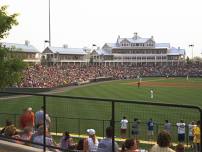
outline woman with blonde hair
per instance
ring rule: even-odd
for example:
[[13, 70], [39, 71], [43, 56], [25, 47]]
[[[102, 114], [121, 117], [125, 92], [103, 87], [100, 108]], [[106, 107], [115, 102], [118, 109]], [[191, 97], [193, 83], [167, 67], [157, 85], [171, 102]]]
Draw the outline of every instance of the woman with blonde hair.
[[94, 129], [87, 129], [87, 133], [89, 137], [88, 138], [84, 140], [84, 152], [96, 152], [98, 148], [98, 143], [99, 145], [98, 139], [96, 137], [95, 133], [96, 133]]

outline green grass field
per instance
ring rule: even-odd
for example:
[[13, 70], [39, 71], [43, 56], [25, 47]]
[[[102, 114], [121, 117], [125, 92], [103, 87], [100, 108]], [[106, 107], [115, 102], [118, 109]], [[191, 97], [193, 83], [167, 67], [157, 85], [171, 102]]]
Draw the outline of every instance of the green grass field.
[[[185, 104], [196, 105], [202, 108], [202, 78], [190, 78], [187, 80], [184, 78], [167, 79], [163, 78], [143, 78], [144, 81], [150, 82], [146, 85], [140, 84], [142, 85], [139, 89], [136, 84], [131, 84], [138, 80], [123, 80], [99, 83], [95, 83], [91, 85], [86, 85], [71, 89], [64, 89], [64, 93], [60, 93], [57, 95], [68, 95], [75, 96], [94, 97], [116, 99], [131, 100], [146, 101], [168, 103]], [[52, 117], [52, 126], [51, 130], [55, 132], [62, 132], [65, 130], [79, 134], [85, 134], [85, 130], [88, 128], [95, 128], [99, 136], [104, 136], [104, 128], [109, 125], [109, 121], [111, 118], [111, 103], [105, 102], [70, 99], [47, 97], [47, 111]], [[131, 123], [135, 117], [139, 118], [141, 121], [141, 137], [143, 140], [147, 140], [146, 131], [146, 123], [149, 118], [153, 118], [157, 125], [155, 128], [156, 133], [161, 129], [165, 119], [168, 119], [173, 125], [173, 137], [176, 142], [176, 129], [175, 125], [181, 118], [187, 123], [193, 120], [199, 120], [199, 112], [194, 109], [177, 108], [152, 106], [148, 105], [143, 105], [120, 103], [116, 103], [115, 106], [116, 132], [116, 136], [119, 136], [119, 130], [120, 124], [119, 122], [124, 115]], [[36, 97], [32, 96], [30, 97], [26, 97], [14, 99], [0, 100], [1, 104], [0, 109], [0, 113], [22, 113], [22, 109], [32, 106], [33, 111], [37, 111], [43, 103], [42, 97]], [[1, 114], [0, 117], [0, 126], [4, 124], [5, 119], [11, 119], [17, 122], [19, 117], [14, 118], [13, 115]], [[154, 98], [150, 100], [150, 89], [154, 89]], [[128, 136], [130, 136], [130, 128], [128, 131]]]

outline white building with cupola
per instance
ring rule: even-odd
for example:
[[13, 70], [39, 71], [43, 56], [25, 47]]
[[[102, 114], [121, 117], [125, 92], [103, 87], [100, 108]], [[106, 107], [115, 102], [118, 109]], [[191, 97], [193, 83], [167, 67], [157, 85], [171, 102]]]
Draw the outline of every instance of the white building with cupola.
[[160, 65], [169, 64], [180, 64], [184, 63], [185, 55], [185, 50], [178, 47], [176, 48], [171, 46], [170, 43], [159, 43], [155, 42], [155, 40], [153, 36], [152, 36], [148, 38], [143, 38], [141, 37], [136, 33], [135, 32], [132, 38], [121, 38], [119, 35], [115, 43], [105, 43], [103, 47], [101, 49], [95, 50], [92, 53], [92, 59], [94, 63], [103, 63], [106, 65], [117, 65], [121, 64], [138, 65], [143, 65], [148, 64], [157, 65], [162, 64]]

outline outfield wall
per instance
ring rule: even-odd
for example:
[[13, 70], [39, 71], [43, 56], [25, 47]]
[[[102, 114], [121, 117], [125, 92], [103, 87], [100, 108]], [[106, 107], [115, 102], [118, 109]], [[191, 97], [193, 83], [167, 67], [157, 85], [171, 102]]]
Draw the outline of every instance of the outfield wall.
[[[7, 89], [3, 89], [2, 91], [11, 92], [20, 92], [31, 93], [35, 93], [46, 92], [56, 89], [54, 88], [5, 88]], [[13, 94], [7, 94], [5, 93], [3, 94], [4, 93], [0, 94], [0, 97], [5, 96], [10, 96]]]

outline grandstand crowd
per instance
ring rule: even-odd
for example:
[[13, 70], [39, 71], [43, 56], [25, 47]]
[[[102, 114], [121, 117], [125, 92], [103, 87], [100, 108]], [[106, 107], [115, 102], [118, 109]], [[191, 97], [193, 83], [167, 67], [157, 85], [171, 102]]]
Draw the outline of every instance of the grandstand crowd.
[[[50, 66], [36, 65], [28, 67], [24, 72], [24, 76], [22, 82], [16, 85], [17, 87], [44, 88], [52, 88], [61, 86], [76, 85], [103, 77], [109, 77], [116, 80], [123, 79], [133, 79], [138, 77], [157, 76], [177, 76], [202, 77], [202, 66], [193, 63], [191, 64], [187, 64], [175, 66], [168, 65], [166, 66], [148, 66], [145, 65], [141, 66], [130, 66], [122, 65], [116, 66], [86, 65], [72, 64], [65, 66]], [[63, 135], [58, 143], [56, 143], [51, 135], [51, 118], [47, 113], [44, 120], [44, 107], [34, 113], [31, 107], [28, 108], [24, 109], [19, 121], [20, 127], [17, 129], [15, 125], [10, 121], [6, 121], [5, 127], [1, 130], [0, 134], [6, 137], [13, 137], [11, 141], [17, 143], [25, 145], [30, 145], [34, 147], [41, 148], [44, 140], [44, 135], [46, 135], [45, 139], [48, 146], [53, 146], [60, 149], [49, 148], [49, 150], [58, 152], [63, 151], [72, 150], [76, 152], [112, 152], [112, 145], [113, 129], [111, 125], [106, 128], [105, 137], [104, 139], [98, 140], [95, 129], [87, 129], [86, 131], [87, 137], [76, 140], [72, 137], [68, 131], [64, 131]], [[132, 138], [127, 139], [128, 137], [126, 134], [128, 127], [128, 121], [125, 116], [124, 116], [120, 123], [120, 133], [122, 141], [114, 143], [115, 149], [116, 152], [162, 152], [184, 152], [185, 150], [184, 143], [185, 145], [185, 134], [188, 132], [184, 129], [188, 128], [189, 144], [194, 152], [200, 152], [200, 122], [196, 122], [192, 121], [189, 125], [182, 120], [174, 124], [177, 128], [178, 143], [177, 146], [173, 146], [171, 140], [171, 128], [173, 125], [167, 120], [165, 120], [164, 129], [163, 131], [158, 132], [156, 144], [149, 148], [142, 148], [140, 144], [139, 133], [140, 135], [140, 125], [141, 121], [135, 118], [132, 124], [131, 132]], [[150, 117], [147, 123], [146, 121], [148, 141], [154, 140], [154, 129], [155, 123]], [[28, 143], [22, 140], [30, 141], [39, 145]]]
[[[20, 128], [17, 129], [15, 125], [11, 121], [7, 120], [4, 128], [0, 132], [1, 137], [6, 137], [10, 138], [9, 141], [20, 144], [34, 147], [39, 148], [43, 148], [44, 138], [47, 146], [54, 146], [52, 147], [48, 147], [49, 150], [57, 152], [70, 150], [76, 152], [112, 152], [113, 123], [108, 127], [106, 129], [105, 133], [106, 137], [98, 140], [95, 129], [86, 129], [86, 137], [80, 139], [76, 141], [70, 134], [68, 131], [65, 131], [60, 139], [59, 144], [55, 142], [51, 133], [51, 118], [47, 113], [44, 121], [44, 107], [42, 106], [39, 110], [34, 113], [31, 107], [24, 109], [21, 115], [19, 120]], [[129, 123], [125, 115], [120, 122], [120, 133], [122, 141], [120, 142], [115, 141], [114, 144], [115, 152], [179, 152], [185, 152], [185, 140], [186, 128], [188, 128], [189, 144], [194, 152], [200, 152], [200, 121], [195, 122], [193, 121], [188, 125], [182, 120], [176, 123], [178, 139], [178, 144], [174, 146], [171, 140], [171, 130], [172, 124], [167, 120], [165, 120], [164, 129], [158, 132], [156, 144], [153, 143], [151, 147], [147, 149], [141, 147], [140, 142], [140, 127], [141, 121], [134, 117], [134, 121], [132, 125], [132, 138], [128, 138], [127, 134], [128, 124]], [[147, 128], [148, 143], [155, 139], [154, 136], [154, 130], [155, 122], [150, 118], [146, 124]]]
[[138, 76], [144, 77], [151, 76], [192, 76], [197, 77], [202, 76], [202, 65], [191, 63], [193, 64], [187, 64], [175, 66], [150, 66], [129, 66], [123, 65], [113, 66], [85, 65], [81, 66], [80, 64], [72, 64], [65, 66], [47, 66], [37, 65], [29, 67], [24, 71], [24, 77], [21, 83], [16, 86], [20, 87], [43, 88], [50, 88], [67, 85], [74, 85], [80, 83], [87, 82], [93, 79], [101, 77], [110, 77], [113, 79], [132, 79]]

